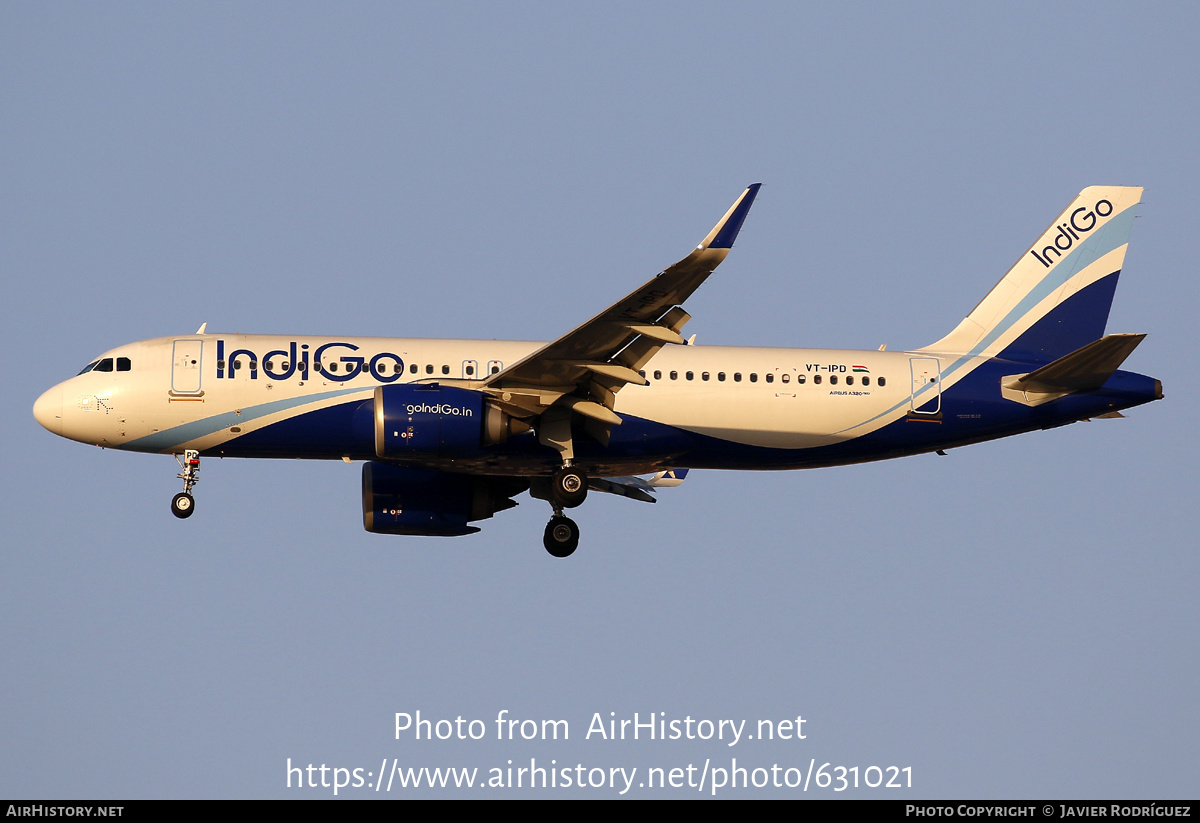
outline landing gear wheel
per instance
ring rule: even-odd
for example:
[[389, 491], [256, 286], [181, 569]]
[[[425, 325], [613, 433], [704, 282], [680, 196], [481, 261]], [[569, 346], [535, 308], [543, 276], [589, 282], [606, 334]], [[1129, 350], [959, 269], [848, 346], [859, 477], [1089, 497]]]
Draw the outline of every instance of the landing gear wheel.
[[580, 533], [579, 528], [573, 520], [564, 516], [553, 516], [546, 527], [544, 535], [544, 546], [551, 555], [557, 558], [564, 558], [569, 556], [577, 549]]
[[182, 492], [175, 495], [171, 503], [171, 512], [178, 518], [184, 519], [190, 516], [194, 511], [194, 499], [192, 495], [186, 492]]
[[573, 508], [582, 504], [587, 496], [588, 486], [586, 475], [581, 471], [567, 466], [555, 473], [552, 484], [552, 493], [555, 501], [565, 508]]
[[172, 513], [178, 518], [183, 519], [189, 517], [193, 513], [195, 505], [191, 490], [198, 481], [198, 476], [200, 468], [200, 458], [198, 450], [185, 450], [182, 461], [178, 454], [174, 455], [182, 471], [176, 476], [184, 482], [184, 491], [174, 496], [171, 505]]

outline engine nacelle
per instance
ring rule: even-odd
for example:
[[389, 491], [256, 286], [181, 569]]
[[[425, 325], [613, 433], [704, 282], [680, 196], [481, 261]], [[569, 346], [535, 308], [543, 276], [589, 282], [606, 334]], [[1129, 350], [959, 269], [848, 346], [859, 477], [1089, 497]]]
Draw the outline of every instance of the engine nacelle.
[[466, 524], [470, 521], [490, 518], [497, 512], [518, 505], [511, 497], [528, 488], [528, 482], [518, 478], [468, 476], [400, 467], [368, 461], [363, 467], [362, 485], [364, 528], [373, 533], [408, 535], [455, 536], [478, 532], [478, 528]]
[[375, 453], [382, 458], [403, 458], [445, 457], [465, 454], [485, 446], [504, 442], [510, 434], [529, 430], [529, 425], [511, 417], [492, 404], [482, 392], [434, 383], [378, 386], [374, 394]]
[[435, 384], [382, 385], [375, 389], [374, 398], [376, 453], [381, 457], [438, 457], [464, 453], [480, 448], [483, 444], [484, 412], [485, 397], [479, 392]]

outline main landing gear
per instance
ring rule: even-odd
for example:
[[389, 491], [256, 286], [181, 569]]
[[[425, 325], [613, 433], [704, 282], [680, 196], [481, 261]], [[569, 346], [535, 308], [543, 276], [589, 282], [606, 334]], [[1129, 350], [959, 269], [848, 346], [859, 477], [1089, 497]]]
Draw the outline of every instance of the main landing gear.
[[582, 504], [587, 497], [588, 485], [586, 475], [581, 471], [565, 465], [554, 476], [552, 483], [552, 494], [555, 502], [565, 508], [575, 508]]
[[175, 495], [171, 503], [171, 511], [177, 517], [182, 519], [190, 516], [194, 511], [195, 503], [191, 490], [198, 481], [200, 466], [199, 452], [195, 450], [186, 450], [182, 460], [175, 454], [176, 459], [183, 471], [176, 476], [184, 481], [184, 491]]
[[569, 557], [579, 545], [580, 529], [574, 521], [563, 515], [563, 509], [576, 507], [583, 503], [587, 495], [588, 483], [585, 473], [568, 465], [560, 469], [552, 478], [550, 492], [554, 515], [547, 524], [544, 535], [544, 546], [551, 555], [557, 558]]
[[577, 549], [580, 533], [577, 524], [569, 518], [561, 515], [558, 511], [550, 520], [546, 527], [544, 535], [544, 546], [551, 555], [557, 558], [564, 558], [569, 556]]

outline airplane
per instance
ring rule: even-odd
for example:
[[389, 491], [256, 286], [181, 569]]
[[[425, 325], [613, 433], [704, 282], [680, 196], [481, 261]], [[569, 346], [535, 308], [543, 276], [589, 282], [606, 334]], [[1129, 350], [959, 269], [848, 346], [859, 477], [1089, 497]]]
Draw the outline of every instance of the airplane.
[[841, 465], [928, 453], [1094, 418], [1121, 417], [1122, 410], [1163, 398], [1160, 380], [1119, 369], [1145, 334], [1104, 334], [1142, 188], [1093, 186], [1081, 192], [961, 323], [934, 344], [908, 352], [698, 346], [681, 335], [690, 316], [681, 305], [728, 255], [761, 185], [749, 186], [691, 253], [606, 309], [553, 342], [252, 335], [197, 333], [130, 343], [107, 352], [36, 399], [36, 421], [54, 434], [100, 447], [176, 456], [184, 486], [170, 506], [179, 519], [192, 516], [201, 457], [338, 459], [362, 462], [362, 516], [366, 531], [392, 535], [458, 536], [480, 531], [474, 523], [518, 504], [513, 498], [526, 491], [553, 507], [542, 541], [551, 556], [569, 557], [579, 544], [580, 529], [564, 512], [583, 503], [590, 490], [653, 503], [657, 489], [680, 485], [690, 469], [782, 470]]

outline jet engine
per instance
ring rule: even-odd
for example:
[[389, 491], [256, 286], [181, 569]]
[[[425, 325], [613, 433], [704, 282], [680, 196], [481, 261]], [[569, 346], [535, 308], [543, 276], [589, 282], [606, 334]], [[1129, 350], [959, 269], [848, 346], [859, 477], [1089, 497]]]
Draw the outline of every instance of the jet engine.
[[484, 446], [503, 443], [510, 434], [528, 430], [530, 425], [509, 416], [490, 402], [482, 392], [433, 383], [378, 386], [374, 392], [375, 436], [375, 450], [379, 457], [395, 459], [455, 456], [471, 452]]
[[479, 528], [467, 525], [471, 521], [486, 519], [517, 504], [511, 497], [529, 488], [529, 482], [520, 478], [459, 475], [401, 467], [375, 462], [368, 462], [363, 465], [362, 486], [364, 529], [374, 533], [409, 535], [454, 536], [478, 532]]

